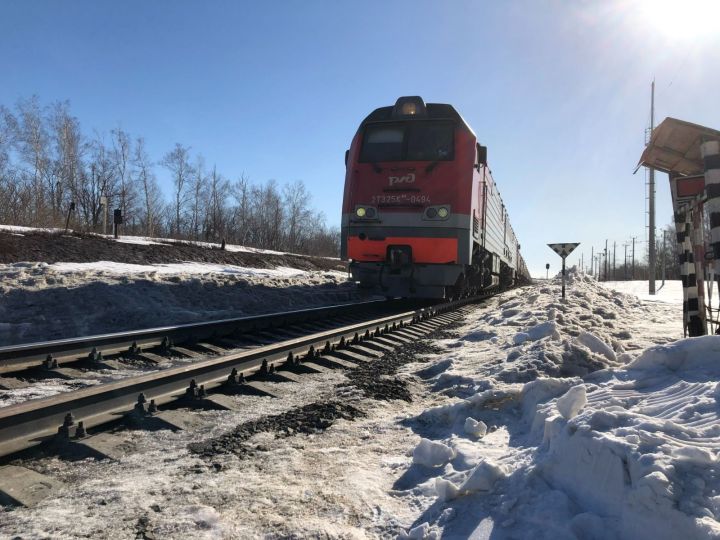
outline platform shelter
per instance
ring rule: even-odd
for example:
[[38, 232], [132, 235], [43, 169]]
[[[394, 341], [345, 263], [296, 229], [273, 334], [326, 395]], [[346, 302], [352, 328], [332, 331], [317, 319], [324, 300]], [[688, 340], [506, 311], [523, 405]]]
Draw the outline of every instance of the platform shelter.
[[668, 173], [672, 197], [673, 211], [679, 250], [679, 262], [684, 294], [683, 309], [685, 334], [691, 336], [707, 335], [709, 321], [711, 333], [718, 324], [717, 317], [713, 318], [713, 312], [711, 303], [713, 286], [720, 276], [720, 131], [674, 118], [667, 118], [653, 130], [651, 138], [640, 159], [638, 167], [644, 166]]

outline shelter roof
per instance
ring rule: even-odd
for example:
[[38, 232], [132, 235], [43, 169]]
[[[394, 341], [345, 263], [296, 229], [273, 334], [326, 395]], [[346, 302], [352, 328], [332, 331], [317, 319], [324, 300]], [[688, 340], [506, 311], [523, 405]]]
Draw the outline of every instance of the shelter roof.
[[666, 173], [674, 172], [685, 176], [701, 174], [705, 171], [700, 151], [700, 145], [704, 142], [712, 140], [720, 141], [720, 131], [715, 130], [707, 127], [668, 117], [653, 130], [651, 140], [645, 149], [635, 170], [636, 171], [642, 166], [647, 166]]

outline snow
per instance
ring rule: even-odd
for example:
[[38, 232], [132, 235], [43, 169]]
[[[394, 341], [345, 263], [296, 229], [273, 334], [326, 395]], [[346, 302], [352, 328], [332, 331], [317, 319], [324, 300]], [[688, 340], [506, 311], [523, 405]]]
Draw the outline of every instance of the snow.
[[478, 421], [471, 417], [465, 419], [464, 430], [467, 434], [478, 438], [484, 436], [487, 432], [487, 425], [482, 421]]
[[308, 275], [307, 271], [284, 267], [279, 267], [271, 269], [261, 268], [253, 268], [219, 264], [190, 262], [148, 265], [130, 264], [108, 261], [98, 261], [96, 262], [78, 263], [62, 262], [50, 264], [47, 269], [61, 273], [94, 273], [99, 275], [108, 274], [118, 274], [123, 275], [149, 273], [159, 275], [174, 275], [233, 274], [241, 276], [289, 277]]
[[133, 441], [139, 450], [116, 463], [50, 461], [45, 471], [69, 482], [63, 493], [34, 510], [16, 510], [5, 515], [0, 534], [36, 536], [101, 536], [103, 531], [134, 537], [134, 520], [146, 515], [155, 536], [194, 538], [225, 537], [365, 537], [509, 539], [514, 538], [561, 539], [630, 538], [644, 540], [720, 538], [720, 336], [683, 339], [677, 301], [647, 301], [606, 286], [579, 272], [569, 273], [566, 301], [561, 301], [559, 280], [544, 282], [502, 294], [472, 309], [454, 332], [433, 342], [440, 350], [403, 367], [396, 377], [413, 383], [413, 401], [375, 401], [352, 394], [342, 396], [367, 412], [368, 417], [337, 422], [324, 434], [280, 438], [265, 432], [252, 439], [254, 452], [246, 457], [218, 456], [222, 471], [215, 472], [185, 450], [187, 442], [224, 432], [241, 421], [289, 409], [328, 395], [344, 375], [339, 371], [309, 375], [301, 385], [276, 385], [281, 398], [243, 397], [240, 411], [202, 411], [208, 422], [188, 432], [134, 432]]
[[649, 295], [649, 282], [646, 280], [635, 280], [633, 281], [614, 281], [600, 282], [601, 285], [626, 294], [631, 294], [645, 301], [663, 302], [682, 305], [683, 301], [683, 295], [682, 282], [679, 280], [666, 280], [664, 286], [661, 280], [656, 280], [656, 295]]
[[436, 442], [423, 438], [413, 451], [413, 463], [430, 467], [434, 467], [445, 464], [450, 460], [455, 457], [455, 451], [448, 446], [440, 442]]
[[[179, 240], [167, 238], [119, 235], [117, 239], [112, 234], [108, 235], [96, 234], [109, 240], [116, 241], [122, 243], [141, 245], [152, 245], [185, 244], [208, 248], [219, 249], [222, 244], [206, 242], [185, 240]], [[12, 233], [35, 233], [39, 232], [60, 233], [64, 233], [66, 229], [54, 228], [44, 228], [17, 226], [0, 224], [0, 229]], [[289, 254], [285, 252], [255, 248], [240, 245], [226, 244], [225, 249], [230, 252], [243, 252], [267, 254], [284, 255]], [[74, 229], [68, 229], [68, 233], [73, 233]]]
[[[423, 523], [427, 535], [482, 538], [621, 538], [656, 539], [720, 537], [720, 474], [716, 473], [720, 451], [720, 336], [680, 339], [671, 299], [650, 303], [601, 286], [585, 275], [572, 273], [566, 302], [559, 302], [557, 281], [510, 293], [469, 317], [458, 338], [441, 340], [446, 352], [439, 359], [427, 382], [451, 400], [428, 408], [407, 422], [423, 439], [442, 443], [457, 454], [435, 477], [436, 495], [407, 531]], [[669, 331], [664, 335], [635, 333], [646, 325], [648, 316]], [[473, 428], [480, 421], [487, 425], [487, 435], [478, 439]], [[404, 494], [413, 505], [420, 502], [411, 489]], [[638, 351], [638, 341], [657, 344]], [[444, 517], [447, 509], [454, 510], [454, 519]]]
[[[113, 235], [99, 235], [108, 239], [124, 243], [144, 245], [183, 244], [207, 248], [221, 249], [221, 244], [208, 242], [185, 240], [180, 240], [165, 238], [130, 236], [119, 235], [118, 239], [115, 239]], [[268, 254], [285, 255], [289, 253], [279, 251], [263, 249], [231, 244], [226, 244], [225, 250], [229, 252], [244, 252]]]
[[576, 416], [587, 403], [587, 396], [585, 388], [583, 385], [579, 385], [572, 388], [557, 400], [557, 409], [560, 413], [562, 417], [568, 420]]
[[209, 320], [216, 320], [276, 311], [342, 303], [352, 299], [353, 286], [342, 272], [306, 271], [283, 267], [264, 269], [205, 263], [184, 263], [143, 265], [104, 261], [89, 263], [18, 263], [0, 264], [0, 346], [33, 341], [41, 341]]
[[65, 229], [53, 228], [39, 228], [19, 226], [8, 225], [0, 224], [0, 230], [4, 230], [8, 231], [12, 233], [22, 233], [45, 232], [50, 232], [54, 233], [65, 232]]

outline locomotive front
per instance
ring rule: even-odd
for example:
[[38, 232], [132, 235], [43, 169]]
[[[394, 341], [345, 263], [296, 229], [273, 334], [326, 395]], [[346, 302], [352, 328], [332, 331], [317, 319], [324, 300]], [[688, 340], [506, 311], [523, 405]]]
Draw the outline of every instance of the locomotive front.
[[376, 110], [363, 121], [346, 153], [346, 173], [342, 220], [342, 258], [351, 260], [349, 267], [354, 279], [369, 292], [390, 297], [412, 297], [441, 298], [454, 295], [463, 280], [473, 257], [472, 219], [473, 201], [477, 200], [477, 183], [472, 179], [481, 147], [476, 147], [476, 137], [451, 105], [425, 104], [419, 96], [399, 98], [394, 107], [383, 107]]

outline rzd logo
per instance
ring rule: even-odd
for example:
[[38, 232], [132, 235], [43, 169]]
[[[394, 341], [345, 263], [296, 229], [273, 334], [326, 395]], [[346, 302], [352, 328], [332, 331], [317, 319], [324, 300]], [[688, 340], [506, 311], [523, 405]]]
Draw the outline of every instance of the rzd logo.
[[404, 176], [392, 176], [388, 177], [389, 181], [389, 187], [397, 184], [410, 184], [415, 182], [415, 176], [414, 172]]

